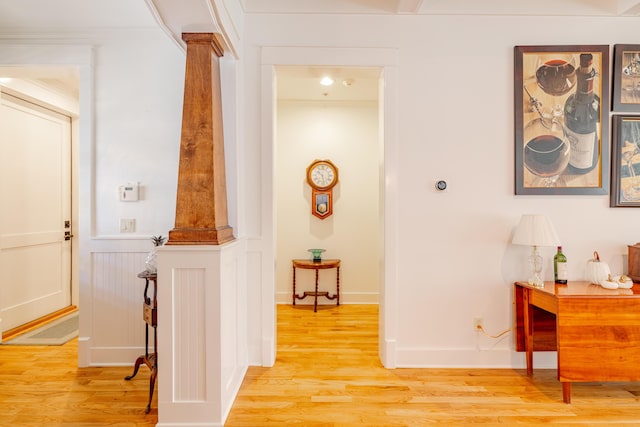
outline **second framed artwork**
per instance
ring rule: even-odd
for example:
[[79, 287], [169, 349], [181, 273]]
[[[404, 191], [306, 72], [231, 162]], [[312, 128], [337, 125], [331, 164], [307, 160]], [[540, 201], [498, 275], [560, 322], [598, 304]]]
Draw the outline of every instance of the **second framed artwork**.
[[614, 112], [631, 112], [640, 113], [640, 45], [618, 44], [614, 46], [614, 63], [613, 86], [613, 108]]
[[609, 45], [580, 45], [575, 46], [516, 46], [514, 54], [515, 144], [515, 193], [536, 195], [547, 194], [579, 195], [608, 194], [609, 160], [608, 128], [609, 106]]
[[610, 207], [640, 207], [640, 116], [630, 116], [620, 115], [613, 118], [613, 127], [612, 134], [613, 138], [612, 149], [612, 180], [610, 202]]

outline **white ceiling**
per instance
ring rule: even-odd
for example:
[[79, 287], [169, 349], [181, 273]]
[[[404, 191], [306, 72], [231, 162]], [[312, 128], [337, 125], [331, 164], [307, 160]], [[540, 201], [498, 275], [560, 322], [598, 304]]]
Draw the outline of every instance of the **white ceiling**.
[[[157, 9], [159, 17], [165, 24], [179, 23], [183, 32], [187, 28], [212, 24], [210, 13], [201, 13], [215, 0], [0, 0], [0, 37], [7, 34], [29, 34], [47, 32], [66, 33], [92, 29], [135, 28], [153, 27], [158, 25], [151, 9]], [[451, 14], [490, 15], [564, 15], [587, 16], [640, 16], [640, 0], [239, 0], [245, 13], [256, 14], [420, 14], [428, 15]], [[177, 28], [172, 24], [168, 28]]]
[[636, 0], [240, 0], [246, 13], [277, 13], [288, 14], [293, 13], [350, 14], [461, 14], [492, 15], [568, 15], [611, 16], [636, 15], [640, 14], [640, 1]]
[[[277, 95], [279, 100], [303, 100], [378, 101], [378, 85], [381, 69], [361, 67], [319, 67], [297, 66], [278, 66], [276, 70], [277, 80]], [[335, 82], [329, 86], [320, 85], [320, 80], [326, 76], [332, 78]]]
[[[215, 0], [0, 0], [0, 39], [19, 37], [38, 38], [43, 34], [58, 37], [71, 36], [97, 30], [157, 28], [160, 24], [170, 31], [175, 40], [180, 40], [183, 31], [216, 31], [217, 27], [210, 3]], [[490, 15], [558, 15], [589, 16], [640, 16], [640, 0], [239, 0], [246, 14], [417, 14], [430, 15], [447, 14]], [[281, 97], [299, 99], [338, 99], [354, 97], [361, 99], [369, 99], [377, 93], [377, 70], [363, 69], [336, 69], [328, 70], [316, 68], [286, 67], [278, 70], [279, 79], [278, 86]], [[0, 68], [0, 78], [22, 73], [29, 78], [56, 80], [60, 84], [73, 84], [77, 77], [64, 70], [56, 70], [44, 77], [40, 76], [42, 70], [28, 70], [20, 67]], [[317, 81], [320, 75], [332, 71], [336, 83], [330, 88], [320, 87]], [[352, 85], [340, 84], [345, 80], [352, 80]]]
[[136, 28], [158, 26], [144, 0], [0, 0], [0, 36], [7, 34], [64, 33], [72, 33], [95, 29], [130, 28]]

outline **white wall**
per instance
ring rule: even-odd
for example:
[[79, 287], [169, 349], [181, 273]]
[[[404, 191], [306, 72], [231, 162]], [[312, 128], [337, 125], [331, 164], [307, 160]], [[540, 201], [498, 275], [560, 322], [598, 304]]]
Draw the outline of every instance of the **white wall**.
[[[384, 284], [393, 291], [398, 303], [386, 308], [396, 314], [397, 322], [390, 325], [398, 366], [523, 366], [523, 357], [514, 354], [511, 334], [499, 341], [477, 336], [472, 327], [474, 317], [482, 317], [489, 333], [512, 327], [512, 281], [526, 277], [524, 262], [529, 249], [510, 246], [511, 234], [522, 213], [541, 212], [552, 217], [570, 262], [569, 279], [582, 279], [584, 266], [596, 248], [615, 273], [621, 270], [626, 246], [640, 240], [635, 209], [610, 209], [608, 196], [514, 196], [513, 45], [544, 44], [601, 44], [632, 43], [637, 37], [637, 18], [417, 16], [345, 16], [247, 15], [239, 75], [244, 78], [238, 89], [239, 131], [237, 179], [239, 213], [248, 242], [247, 258], [249, 351], [251, 363], [271, 359], [264, 349], [273, 347], [273, 311], [259, 300], [272, 271], [275, 221], [271, 222], [273, 159], [268, 157], [271, 125], [263, 116], [262, 88], [273, 82], [261, 81], [261, 46], [301, 46], [306, 58], [313, 57], [315, 48], [384, 48], [397, 51], [397, 87], [394, 117], [397, 121], [397, 175], [383, 177], [389, 184], [385, 199], [396, 200], [397, 221], [394, 239], [393, 282]], [[167, 233], [173, 223], [182, 101], [184, 54], [159, 31], [129, 31], [121, 36], [72, 41], [56, 40], [58, 44], [82, 44], [94, 47], [94, 63], [81, 65], [80, 114], [80, 260], [81, 310], [92, 317], [81, 321], [81, 363], [130, 363], [139, 354], [144, 337], [140, 313], [141, 280], [135, 277], [150, 246], [149, 235]], [[144, 201], [124, 206], [116, 197], [117, 186], [128, 180], [139, 180], [144, 187]], [[31, 52], [39, 41], [33, 37], [14, 50], [16, 63], [36, 60]], [[119, 235], [118, 218], [136, 217], [139, 230], [133, 235]], [[438, 179], [446, 179], [450, 188], [442, 194], [432, 187]], [[12, 64], [10, 56], [3, 55], [3, 64]], [[339, 203], [346, 203], [346, 195], [341, 193]]]
[[[96, 165], [95, 236], [115, 236], [121, 238], [166, 234], [172, 228], [175, 214], [170, 206], [175, 206], [184, 72], [184, 54], [158, 30], [152, 33], [143, 33], [127, 39], [114, 38], [103, 42], [96, 51], [96, 126], [95, 149]], [[142, 190], [140, 202], [120, 202], [118, 198], [118, 187], [128, 182], [139, 182]], [[121, 235], [119, 228], [119, 218], [132, 218], [136, 220], [136, 233]]]
[[[89, 194], [81, 194], [81, 217], [87, 226], [80, 231], [81, 257], [80, 263], [81, 317], [79, 347], [80, 365], [130, 364], [144, 347], [144, 324], [141, 320], [143, 281], [136, 276], [145, 269], [144, 258], [152, 246], [150, 236], [160, 234], [165, 236], [173, 226], [179, 149], [184, 71], [184, 54], [161, 31], [157, 30], [126, 33], [114, 33], [95, 41], [95, 132], [93, 141], [81, 140], [81, 180], [90, 183]], [[117, 187], [131, 181], [141, 184], [141, 199], [137, 202], [119, 202]], [[119, 218], [135, 218], [137, 230], [133, 233], [119, 233]], [[87, 158], [93, 158], [93, 163], [86, 163]]]
[[[622, 271], [626, 246], [639, 240], [640, 229], [634, 226], [638, 213], [632, 209], [610, 209], [608, 196], [514, 196], [513, 45], [556, 44], [600, 44], [631, 43], [636, 37], [637, 18], [437, 16], [345, 16], [257, 15], [246, 17], [244, 69], [259, 69], [261, 46], [304, 47], [301, 64], [314, 55], [314, 49], [380, 47], [398, 51], [398, 142], [397, 152], [399, 168], [394, 193], [385, 196], [397, 198], [397, 251], [395, 260], [396, 282], [384, 284], [395, 289], [397, 322], [394, 331], [397, 366], [523, 366], [523, 355], [515, 354], [512, 333], [499, 341], [476, 335], [473, 329], [473, 318], [482, 316], [486, 330], [493, 334], [511, 328], [513, 323], [512, 282], [526, 277], [525, 262], [529, 249], [510, 245], [513, 230], [523, 213], [546, 213], [554, 222], [569, 260], [569, 279], [583, 279], [585, 264], [596, 248], [616, 273]], [[246, 106], [259, 105], [261, 81], [247, 72]], [[267, 138], [257, 130], [247, 133], [247, 149], [264, 150]], [[246, 123], [259, 123], [265, 119], [255, 107], [246, 109]], [[446, 192], [436, 192], [434, 182], [444, 178], [450, 186]], [[262, 185], [258, 174], [246, 178], [255, 185]], [[545, 278], [551, 279], [550, 262], [546, 263]], [[553, 249], [544, 249], [548, 262]], [[554, 31], [534, 31], [551, 27]]]
[[[152, 246], [149, 237], [156, 234], [166, 235], [173, 224], [182, 104], [184, 55], [159, 29], [122, 32], [102, 32], [92, 36], [86, 35], [78, 39], [58, 40], [58, 45], [47, 45], [46, 39], [2, 43], [3, 65], [54, 65], [80, 68], [80, 78], [77, 139], [77, 183], [74, 187], [74, 211], [77, 215], [74, 232], [79, 250], [74, 285], [81, 314], [79, 348], [79, 365], [130, 364], [144, 351], [144, 324], [141, 319], [143, 281], [135, 276], [145, 268], [144, 258]], [[133, 203], [118, 202], [118, 186], [129, 181], [139, 181], [142, 186], [141, 201]], [[119, 218], [136, 218], [137, 227], [136, 233], [120, 234]]]
[[[276, 199], [277, 234], [276, 266], [277, 302], [291, 304], [292, 278], [291, 260], [295, 258], [309, 259], [311, 255], [307, 250], [311, 248], [327, 249], [322, 255], [325, 259], [336, 258], [341, 259], [341, 303], [377, 303], [380, 283], [378, 265], [381, 254], [381, 240], [379, 234], [379, 162], [378, 107], [376, 102], [314, 101], [279, 101], [277, 110]], [[311, 188], [306, 182], [306, 168], [315, 159], [330, 159], [339, 169], [339, 182], [333, 189], [333, 215], [322, 220], [311, 214]], [[315, 273], [311, 270], [296, 270], [297, 294], [314, 290]], [[321, 289], [335, 293], [335, 270], [321, 271], [319, 281]], [[312, 297], [295, 302], [299, 304], [313, 304]], [[320, 298], [319, 303], [335, 304], [335, 302]]]

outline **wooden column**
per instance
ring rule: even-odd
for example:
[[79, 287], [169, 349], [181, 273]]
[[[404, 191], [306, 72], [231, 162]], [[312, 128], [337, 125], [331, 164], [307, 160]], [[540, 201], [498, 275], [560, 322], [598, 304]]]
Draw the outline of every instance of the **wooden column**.
[[218, 34], [210, 33], [183, 33], [182, 37], [187, 46], [184, 95], [175, 225], [169, 233], [168, 245], [218, 245], [234, 239], [233, 230], [228, 224], [223, 130], [219, 59], [224, 53], [221, 41]]

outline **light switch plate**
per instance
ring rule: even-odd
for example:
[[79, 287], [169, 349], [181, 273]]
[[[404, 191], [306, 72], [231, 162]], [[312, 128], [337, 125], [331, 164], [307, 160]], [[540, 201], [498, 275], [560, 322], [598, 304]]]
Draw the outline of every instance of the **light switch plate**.
[[120, 232], [123, 233], [134, 233], [135, 231], [136, 223], [135, 219], [127, 218], [129, 219], [120, 219]]

